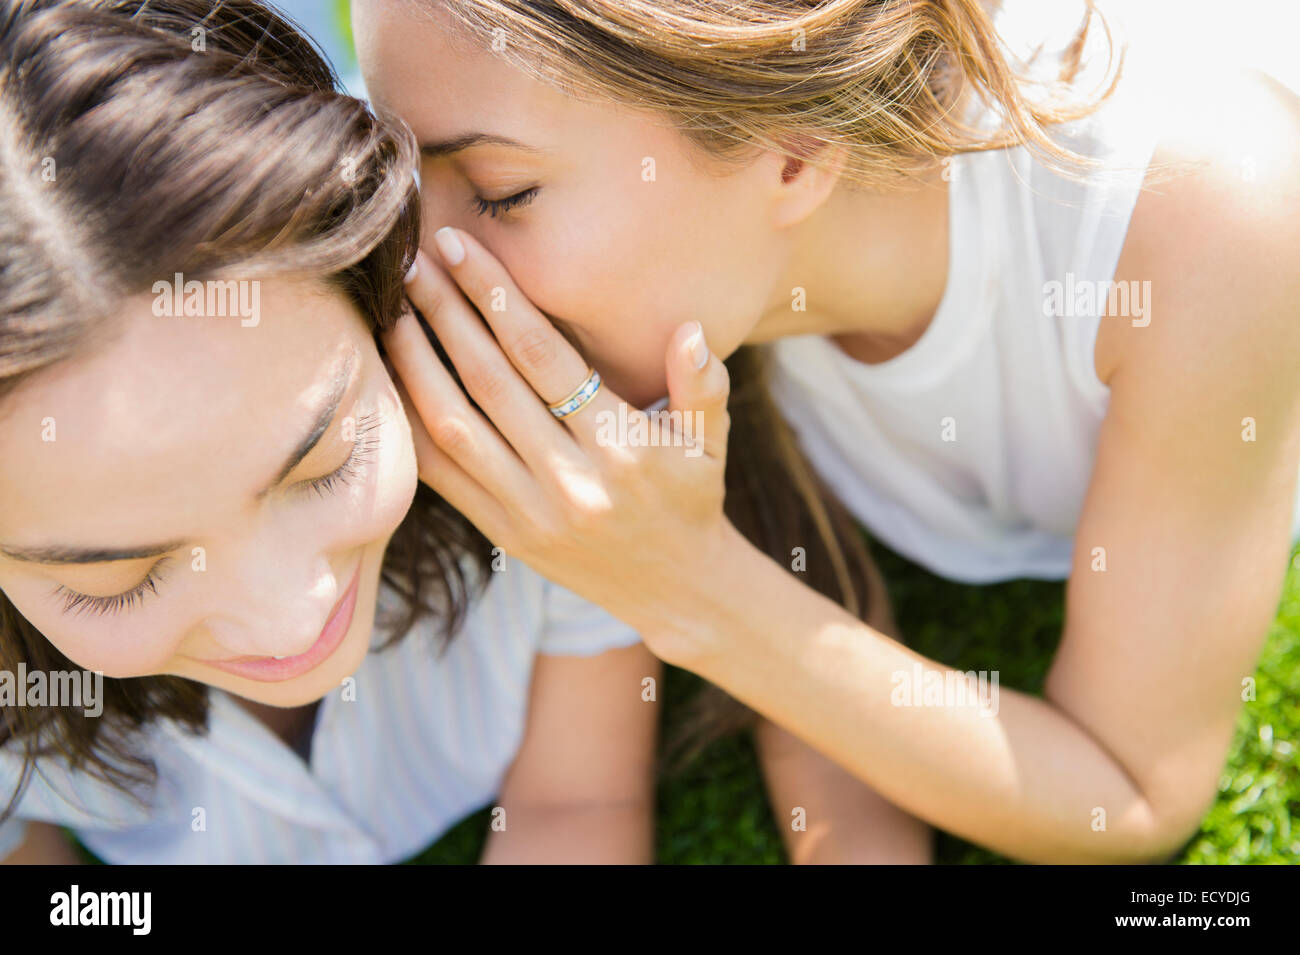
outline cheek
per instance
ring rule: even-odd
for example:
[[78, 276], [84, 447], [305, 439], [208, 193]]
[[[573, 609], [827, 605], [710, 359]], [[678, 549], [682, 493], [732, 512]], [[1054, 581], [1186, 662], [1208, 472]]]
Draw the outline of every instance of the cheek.
[[46, 639], [78, 668], [101, 672], [108, 678], [123, 678], [147, 676], [162, 672], [165, 664], [174, 654], [182, 639], [180, 628], [160, 613], [146, 626], [133, 625], [129, 617], [114, 618], [67, 615], [60, 610], [58, 597], [50, 601], [46, 596], [53, 584], [23, 582], [5, 585], [4, 593], [23, 616]]
[[539, 309], [564, 325], [573, 335], [586, 358], [599, 367], [609, 386], [632, 403], [649, 403], [662, 395], [666, 384], [662, 356], [669, 338], [680, 323], [709, 313], [708, 302], [702, 302], [687, 267], [697, 250], [673, 243], [647, 210], [623, 210], [596, 202], [585, 214], [539, 217], [511, 233], [504, 230], [483, 239], [501, 259], [522, 291]]
[[752, 209], [731, 210], [744, 198], [727, 191], [719, 201], [720, 208], [701, 216], [692, 191], [651, 182], [612, 190], [593, 190], [586, 202], [555, 201], [564, 213], [538, 217], [513, 230], [499, 229], [479, 237], [501, 258], [523, 291], [539, 308], [571, 328], [589, 359], [599, 365], [611, 387], [633, 403], [647, 403], [661, 397], [665, 388], [664, 354], [669, 338], [682, 322], [700, 321], [711, 348], [725, 356], [735, 350], [758, 321], [778, 268], [758, 229], [744, 223]]
[[662, 354], [676, 324], [659, 288], [655, 287], [653, 279], [602, 254], [593, 255], [589, 265], [584, 264], [580, 252], [563, 256], [563, 273], [552, 267], [540, 257], [554, 255], [556, 250], [549, 245], [535, 257], [524, 256], [515, 281], [538, 308], [562, 324], [571, 335], [583, 356], [600, 370], [608, 387], [630, 402], [646, 404], [660, 396], [666, 386], [662, 362], [651, 358]]
[[378, 461], [373, 505], [366, 519], [370, 531], [367, 536], [372, 540], [390, 536], [402, 522], [411, 507], [418, 485], [418, 468], [410, 427], [399, 398], [390, 380], [385, 386], [378, 404], [386, 419], [381, 440], [382, 453]]

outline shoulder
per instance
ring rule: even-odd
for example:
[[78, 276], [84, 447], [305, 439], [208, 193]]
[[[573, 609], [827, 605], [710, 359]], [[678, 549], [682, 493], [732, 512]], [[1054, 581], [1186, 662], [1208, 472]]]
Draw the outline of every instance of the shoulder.
[[1097, 345], [1098, 373], [1104, 382], [1124, 368], [1152, 370], [1173, 364], [1215, 375], [1260, 371], [1260, 361], [1276, 372], [1300, 371], [1300, 314], [1295, 303], [1300, 301], [1300, 220], [1294, 213], [1300, 206], [1300, 98], [1264, 74], [1244, 71], [1208, 82], [1180, 84], [1164, 112], [1151, 169], [1169, 172], [1150, 178], [1135, 208], [1116, 273], [1116, 281], [1150, 282], [1150, 323], [1143, 325], [1113, 320], [1104, 321]]

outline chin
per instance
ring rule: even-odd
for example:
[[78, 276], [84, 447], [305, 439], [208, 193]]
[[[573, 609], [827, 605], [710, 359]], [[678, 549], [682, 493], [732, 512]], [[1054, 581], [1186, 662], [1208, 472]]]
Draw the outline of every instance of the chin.
[[288, 708], [306, 705], [317, 701], [340, 688], [344, 679], [357, 671], [368, 652], [372, 629], [371, 620], [357, 621], [357, 626], [332, 655], [312, 671], [292, 680], [276, 683], [265, 682], [243, 678], [221, 671], [213, 671], [203, 675], [185, 674], [189, 679], [194, 679], [251, 701], [269, 706]]
[[[337, 650], [317, 668], [299, 678], [280, 685], [289, 696], [284, 702], [266, 701], [274, 705], [289, 707], [305, 705], [319, 700], [333, 692], [339, 691], [345, 679], [352, 676], [361, 666], [370, 648], [375, 610], [373, 598], [364, 604], [359, 599], [352, 629]], [[264, 687], [274, 688], [276, 684], [259, 684]]]
[[668, 391], [666, 376], [662, 374], [651, 375], [639, 374], [621, 374], [615, 371], [608, 374], [602, 372], [602, 379], [605, 386], [634, 408], [644, 409], [667, 395]]

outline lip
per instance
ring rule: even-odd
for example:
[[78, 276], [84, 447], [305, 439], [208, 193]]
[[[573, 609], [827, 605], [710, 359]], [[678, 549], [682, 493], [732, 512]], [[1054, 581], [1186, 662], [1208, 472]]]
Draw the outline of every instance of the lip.
[[250, 657], [221, 661], [205, 661], [210, 665], [229, 673], [260, 682], [283, 682], [303, 675], [321, 664], [340, 646], [352, 623], [358, 594], [361, 566], [360, 562], [348, 587], [336, 604], [315, 643], [303, 653], [277, 660], [272, 657]]

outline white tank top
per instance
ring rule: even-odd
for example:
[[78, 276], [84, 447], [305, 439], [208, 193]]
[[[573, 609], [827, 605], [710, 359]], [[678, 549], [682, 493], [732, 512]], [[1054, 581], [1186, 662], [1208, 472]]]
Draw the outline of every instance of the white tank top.
[[[1053, 173], [1020, 148], [960, 155], [952, 162], [949, 186], [949, 274], [942, 302], [918, 342], [881, 364], [866, 364], [849, 357], [825, 336], [801, 336], [773, 344], [772, 392], [814, 467], [866, 528], [893, 550], [949, 579], [978, 584], [1015, 578], [1064, 579], [1070, 572], [1074, 532], [1092, 471], [1100, 425], [1108, 407], [1109, 389], [1095, 374], [1094, 351], [1100, 321], [1146, 321], [1133, 313], [1101, 316], [1108, 304], [1105, 290], [1091, 314], [1072, 307], [1084, 282], [1101, 291], [1112, 280], [1157, 135], [1141, 87], [1120, 85], [1110, 102], [1086, 119], [1056, 128], [1068, 147], [1107, 162], [1107, 170], [1081, 183]], [[1059, 281], [1059, 308], [1046, 290]]]

